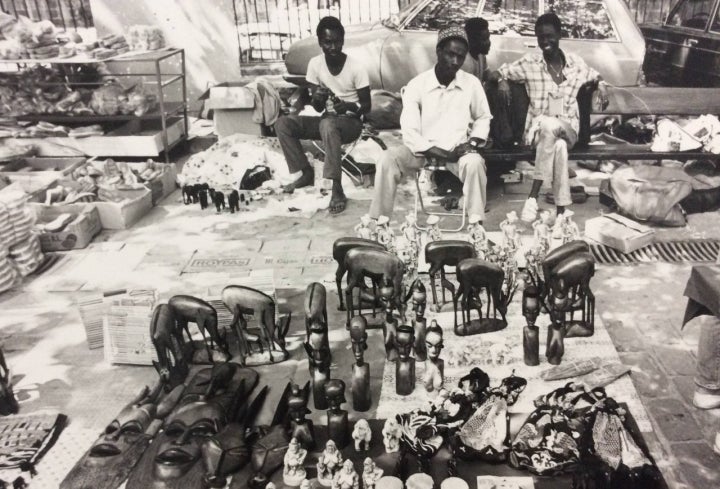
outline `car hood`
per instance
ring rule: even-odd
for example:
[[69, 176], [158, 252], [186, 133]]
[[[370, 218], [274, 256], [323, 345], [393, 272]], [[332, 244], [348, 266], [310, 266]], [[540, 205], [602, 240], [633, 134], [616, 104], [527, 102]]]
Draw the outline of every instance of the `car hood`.
[[[343, 51], [350, 54], [368, 45], [371, 41], [376, 42], [383, 40], [397, 31], [393, 29], [383, 26], [381, 22], [377, 22], [358, 24], [345, 27], [345, 39]], [[322, 53], [316, 36], [312, 36], [298, 41], [292, 44], [289, 49], [285, 59], [286, 68], [289, 74], [294, 75], [305, 75], [308, 63], [310, 59]]]

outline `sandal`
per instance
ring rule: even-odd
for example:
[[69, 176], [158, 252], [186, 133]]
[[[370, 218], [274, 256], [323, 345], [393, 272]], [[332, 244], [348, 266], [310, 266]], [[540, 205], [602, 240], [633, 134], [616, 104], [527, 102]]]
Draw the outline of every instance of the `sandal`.
[[347, 204], [348, 198], [344, 197], [341, 199], [331, 200], [329, 205], [328, 210], [330, 214], [335, 215], [339, 214], [345, 211]]

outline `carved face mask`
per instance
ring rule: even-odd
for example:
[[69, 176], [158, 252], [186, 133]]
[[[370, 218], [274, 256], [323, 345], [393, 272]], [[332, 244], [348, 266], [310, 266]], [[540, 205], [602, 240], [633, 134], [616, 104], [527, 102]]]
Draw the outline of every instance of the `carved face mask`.
[[104, 434], [91, 447], [88, 460], [91, 464], [102, 464], [116, 462], [113, 459], [121, 455], [142, 436], [154, 417], [156, 406], [152, 404], [144, 404], [140, 406], [134, 405], [127, 405], [112, 422], [107, 426]]
[[438, 359], [443, 348], [443, 337], [436, 332], [431, 331], [426, 334], [426, 346], [428, 357], [432, 360]]
[[199, 460], [203, 441], [207, 438], [218, 433], [221, 427], [227, 423], [224, 410], [220, 405], [209, 402], [200, 401], [184, 405], [169, 417], [165, 430], [167, 440], [159, 446], [154, 465], [154, 474], [157, 479], [164, 480], [177, 478], [183, 475]]

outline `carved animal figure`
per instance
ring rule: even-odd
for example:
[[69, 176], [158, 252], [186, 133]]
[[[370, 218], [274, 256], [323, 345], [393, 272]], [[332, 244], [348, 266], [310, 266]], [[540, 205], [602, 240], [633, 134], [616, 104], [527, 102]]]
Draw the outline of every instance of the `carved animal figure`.
[[212, 200], [217, 212], [220, 213], [226, 207], [225, 196], [223, 192], [219, 191], [214, 191], [212, 195]]
[[345, 264], [348, 272], [346, 293], [347, 311], [347, 319], [348, 325], [354, 313], [352, 291], [362, 284], [366, 276], [376, 283], [381, 282], [385, 279], [393, 284], [395, 301], [398, 310], [403, 310], [402, 297], [402, 282], [405, 266], [402, 260], [396, 255], [387, 251], [377, 249], [360, 247], [351, 249], [346, 253]]
[[228, 196], [228, 205], [231, 213], [239, 212], [240, 196], [238, 190], [233, 190]]
[[567, 258], [576, 254], [585, 252], [589, 254], [590, 250], [589, 246], [585, 241], [579, 240], [569, 242], [554, 249], [548, 253], [542, 263], [543, 276], [545, 281], [548, 282], [551, 274], [551, 270], [561, 262]]
[[154, 309], [150, 327], [151, 340], [157, 352], [158, 361], [153, 363], [166, 390], [170, 390], [184, 381], [189, 371], [188, 359], [183, 355], [183, 332], [177, 325], [170, 306], [166, 304], [160, 304]]
[[336, 272], [336, 285], [340, 304], [338, 310], [344, 310], [343, 295], [341, 285], [341, 281], [347, 270], [345, 260], [347, 253], [352, 249], [359, 247], [367, 247], [380, 250], [385, 250], [385, 247], [379, 243], [368, 239], [352, 237], [344, 237], [336, 240], [333, 245], [333, 258], [338, 264]]
[[207, 183], [203, 184], [197, 184], [194, 186], [196, 195], [197, 195], [200, 206], [203, 210], [208, 207], [208, 195], [209, 187]]
[[[184, 295], [175, 295], [168, 301], [168, 305], [177, 324], [178, 331], [181, 338], [183, 329], [187, 334], [189, 339], [191, 339], [188, 323], [192, 322], [196, 323], [201, 334], [208, 354], [208, 361], [212, 362], [212, 342], [215, 342], [222, 353], [230, 357], [228, 347], [225, 338], [220, 336], [217, 326], [217, 312], [210, 304], [203, 300], [195, 297]], [[210, 345], [206, 337], [206, 332], [210, 334]]]
[[[498, 265], [482, 260], [474, 258], [467, 258], [457, 264], [457, 277], [460, 284], [456, 294], [452, 297], [456, 307], [457, 299], [461, 297], [462, 320], [464, 325], [470, 322], [470, 306], [474, 298], [482, 288], [486, 289], [488, 297], [488, 317], [490, 310], [490, 300], [492, 300], [495, 318], [495, 311], [499, 311], [504, 322], [506, 322], [506, 315], [507, 309], [502, 298], [502, 286], [504, 278], [504, 271]], [[478, 306], [478, 312], [481, 318], [482, 314]], [[455, 317], [455, 326], [457, 330], [457, 321]]]
[[446, 266], [457, 266], [459, 262], [467, 258], [474, 258], [477, 256], [473, 245], [467, 241], [457, 240], [442, 240], [428, 243], [425, 248], [425, 260], [430, 265], [429, 274], [431, 281], [433, 304], [438, 305], [437, 300], [435, 279], [438, 272], [440, 272], [441, 280], [441, 289], [443, 304], [445, 301], [445, 289], [450, 290], [451, 296], [455, 293], [455, 288], [454, 284], [446, 279], [444, 268]]
[[[278, 350], [273, 346], [276, 342], [282, 352], [283, 360], [287, 358], [288, 354], [285, 348], [285, 336], [289, 327], [289, 320], [279, 328], [275, 325], [275, 302], [269, 295], [246, 286], [231, 285], [224, 288], [221, 294], [222, 301], [234, 315], [231, 326], [234, 330], [239, 344], [240, 354], [243, 359], [251, 353], [251, 344], [258, 344], [261, 354], [266, 348], [269, 352], [271, 363], [273, 360], [273, 352]], [[256, 335], [249, 332], [247, 322], [243, 315], [256, 313], [260, 327], [260, 335]]]
[[[582, 320], [584, 324], [587, 318], [592, 322], [592, 318], [586, 317], [586, 301], [593, 299], [589, 284], [595, 270], [595, 261], [590, 253], [577, 253], [561, 262], [550, 271], [548, 299], [551, 315], [556, 316], [560, 313], [564, 317], [564, 313], [582, 310]], [[560, 318], [556, 317], [552, 319], [560, 321]], [[592, 330], [592, 325], [587, 326]]]
[[189, 205], [189, 204], [198, 202], [198, 197], [196, 187], [195, 185], [184, 185], [182, 188], [183, 201], [185, 205]]

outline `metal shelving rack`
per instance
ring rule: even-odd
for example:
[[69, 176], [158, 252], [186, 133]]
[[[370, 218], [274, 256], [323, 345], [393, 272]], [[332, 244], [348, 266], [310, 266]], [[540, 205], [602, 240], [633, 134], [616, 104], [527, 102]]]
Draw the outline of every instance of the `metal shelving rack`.
[[[19, 69], [28, 65], [46, 64], [75, 65], [104, 63], [110, 67], [113, 63], [153, 63], [155, 69], [153, 73], [138, 72], [124, 73], [112, 73], [100, 76], [105, 78], [120, 77], [151, 77], [153, 80], [143, 80], [143, 83], [157, 85], [158, 110], [139, 116], [131, 115], [100, 115], [48, 114], [30, 114], [16, 117], [17, 120], [35, 122], [44, 121], [60, 124], [92, 124], [140, 120], [161, 120], [163, 149], [165, 159], [169, 164], [169, 150], [187, 139], [189, 129], [187, 107], [187, 91], [184, 49], [168, 48], [161, 50], [136, 53], [131, 52], [106, 59], [97, 59], [79, 55], [67, 58], [29, 59], [0, 60], [4, 64], [15, 64]], [[168, 119], [182, 113], [184, 128], [183, 134], [176, 140], [171, 143], [168, 139]], [[167, 87], [180, 81], [182, 88], [182, 102], [167, 102], [165, 92]], [[163, 64], [178, 57], [180, 61], [180, 72], [162, 72]], [[96, 86], [98, 82], [72, 82], [71, 85], [91, 85]]]

